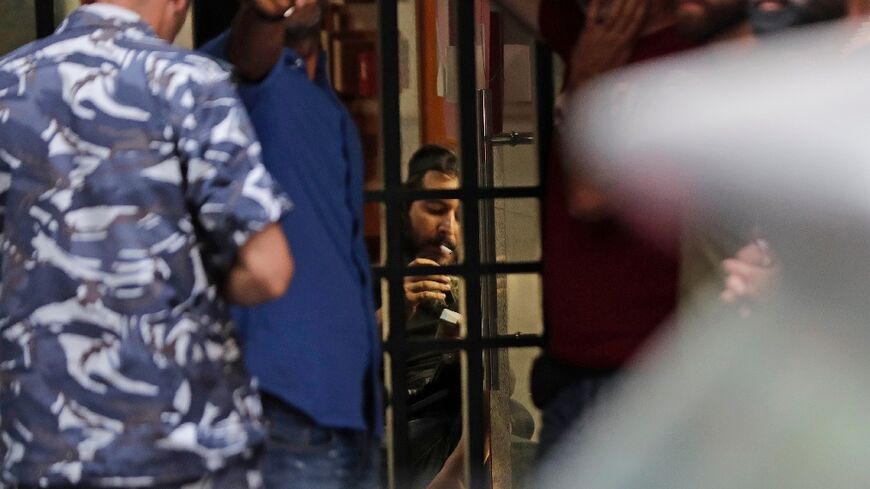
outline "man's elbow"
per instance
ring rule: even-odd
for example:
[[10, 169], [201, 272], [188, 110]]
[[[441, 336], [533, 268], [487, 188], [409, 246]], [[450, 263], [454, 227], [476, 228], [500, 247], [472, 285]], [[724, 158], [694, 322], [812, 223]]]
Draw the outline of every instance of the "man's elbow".
[[257, 265], [250, 268], [251, 278], [254, 286], [259, 293], [257, 295], [265, 301], [279, 298], [285, 294], [290, 286], [296, 266], [291, 252], [289, 246], [280, 253], [270, 253], [270, 260], [258, 260]]
[[262, 267], [253, 273], [253, 280], [259, 290], [259, 295], [266, 300], [272, 300], [283, 296], [287, 291], [292, 280], [295, 269], [295, 263], [291, 253], [288, 251], [286, 256], [278, 258], [267, 266]]
[[239, 251], [238, 261], [229, 275], [226, 288], [229, 301], [241, 305], [254, 305], [281, 297], [286, 293], [294, 272], [294, 262], [291, 249], [279, 225], [272, 224], [254, 235]]

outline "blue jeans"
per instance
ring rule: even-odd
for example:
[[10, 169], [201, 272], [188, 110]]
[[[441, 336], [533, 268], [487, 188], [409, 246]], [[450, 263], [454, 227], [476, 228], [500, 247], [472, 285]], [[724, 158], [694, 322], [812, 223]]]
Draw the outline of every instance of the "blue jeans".
[[344, 429], [335, 429], [319, 426], [310, 418], [289, 405], [269, 395], [263, 395], [264, 414], [269, 424], [269, 437], [266, 444], [265, 464], [263, 470], [265, 489], [377, 489], [381, 487], [380, 465], [381, 451], [379, 439], [367, 432]]

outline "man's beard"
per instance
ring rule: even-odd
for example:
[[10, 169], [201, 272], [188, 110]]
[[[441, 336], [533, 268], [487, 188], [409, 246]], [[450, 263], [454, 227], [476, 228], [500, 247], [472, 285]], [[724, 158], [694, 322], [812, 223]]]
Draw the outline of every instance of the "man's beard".
[[[449, 265], [457, 263], [457, 245], [453, 240], [449, 239], [438, 238], [426, 240], [421, 240], [411, 232], [406, 232], [403, 241], [403, 246], [407, 261], [411, 261], [417, 258], [422, 258], [429, 259], [436, 262], [440, 265]], [[448, 256], [439, 251], [428, 251], [431, 250], [440, 250], [440, 246], [444, 246], [453, 252]]]

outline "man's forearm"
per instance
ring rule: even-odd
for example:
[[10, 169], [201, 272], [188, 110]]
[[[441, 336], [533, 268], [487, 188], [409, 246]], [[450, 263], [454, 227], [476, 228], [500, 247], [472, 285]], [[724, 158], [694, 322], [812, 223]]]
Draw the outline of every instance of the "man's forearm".
[[290, 247], [280, 227], [276, 224], [271, 224], [250, 238], [239, 250], [236, 262], [229, 272], [224, 285], [225, 298], [232, 303], [249, 306], [258, 304], [279, 297], [285, 293], [293, 274], [294, 264]]
[[264, 285], [264, 281], [257, 277], [252, 270], [237, 266], [230, 270], [225, 286], [225, 298], [229, 303], [245, 306], [252, 306], [262, 303], [280, 296], [277, 290]]
[[261, 80], [269, 73], [279, 59], [284, 46], [284, 23], [279, 20], [272, 20], [257, 11], [255, 6], [249, 3], [243, 3], [232, 23], [227, 55], [229, 60], [236, 68], [238, 74], [244, 81], [253, 82]]

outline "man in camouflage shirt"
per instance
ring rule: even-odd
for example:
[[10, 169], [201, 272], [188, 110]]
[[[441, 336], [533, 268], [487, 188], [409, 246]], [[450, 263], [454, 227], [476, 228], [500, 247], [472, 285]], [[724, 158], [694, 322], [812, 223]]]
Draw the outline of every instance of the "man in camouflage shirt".
[[53, 36], [26, 46], [0, 60], [0, 208], [3, 212], [0, 240], [0, 450], [3, 487], [186, 487], [240, 489], [259, 486], [257, 452], [264, 435], [257, 392], [242, 366], [226, 314], [225, 301], [252, 305], [283, 294], [293, 266], [284, 235], [275, 222], [290, 206], [261, 164], [259, 145], [226, 73], [210, 60], [166, 43], [175, 37], [188, 11], [188, 0], [110, 0], [82, 7], [73, 12]]

